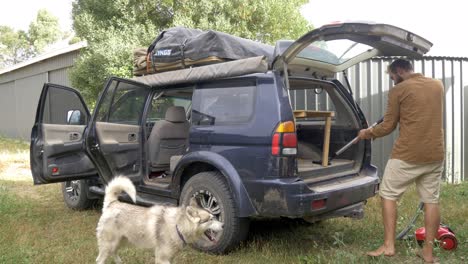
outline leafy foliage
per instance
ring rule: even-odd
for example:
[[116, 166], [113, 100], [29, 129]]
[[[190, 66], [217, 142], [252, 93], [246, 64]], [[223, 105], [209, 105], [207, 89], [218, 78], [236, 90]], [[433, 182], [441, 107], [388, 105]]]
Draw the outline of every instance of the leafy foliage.
[[0, 68], [13, 65], [22, 61], [30, 57], [31, 56], [31, 52], [29, 48], [27, 33], [23, 31], [16, 31], [12, 28], [7, 26], [0, 26]]
[[229, 33], [238, 36], [259, 41], [265, 43], [273, 44], [279, 39], [296, 39], [311, 28], [299, 12], [299, 8], [309, 1], [297, 0], [282, 1], [274, 0], [235, 0], [231, 1], [221, 0], [200, 0], [198, 1], [182, 1], [174, 15], [173, 25], [180, 25], [204, 29], [213, 29]]
[[42, 9], [38, 11], [36, 20], [32, 22], [29, 27], [29, 40], [34, 50], [34, 52], [38, 53], [42, 52], [47, 45], [53, 43], [61, 38], [63, 34], [60, 29], [58, 18], [54, 16], [45, 9]]
[[70, 74], [72, 85], [82, 91], [88, 103], [93, 103], [107, 78], [111, 76], [131, 77], [132, 71], [133, 49], [140, 47], [147, 47], [163, 29], [175, 26], [181, 26], [204, 29], [211, 29], [221, 31], [242, 37], [272, 44], [279, 39], [295, 39], [312, 28], [300, 14], [299, 9], [308, 0], [196, 0], [77, 0], [73, 5], [74, 30], [79, 38], [88, 40], [88, 48], [83, 51]]
[[31, 22], [28, 32], [21, 30], [16, 31], [12, 28], [7, 26], [0, 26], [0, 68], [7, 67], [31, 58], [44, 51], [46, 47], [60, 39], [65, 34], [60, 30], [58, 18], [54, 16], [45, 9], [39, 10], [35, 21]]

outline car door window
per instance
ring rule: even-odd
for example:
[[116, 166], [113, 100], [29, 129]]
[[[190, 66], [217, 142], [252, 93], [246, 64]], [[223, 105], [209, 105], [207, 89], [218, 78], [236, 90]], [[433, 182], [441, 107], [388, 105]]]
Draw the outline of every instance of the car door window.
[[135, 125], [140, 125], [146, 98], [149, 90], [130, 83], [116, 81], [110, 85], [102, 102], [97, 117], [97, 121], [102, 122]]
[[146, 97], [146, 93], [136, 90], [126, 90], [124, 91], [118, 91], [116, 94], [117, 100], [112, 106], [109, 114], [109, 118], [108, 122], [115, 123], [119, 123], [139, 125], [140, 119]]
[[88, 118], [88, 112], [86, 107], [75, 91], [68, 88], [67, 89], [58, 87], [51, 86], [47, 89], [47, 93], [44, 105], [44, 110], [42, 114], [42, 123], [45, 124], [68, 125], [83, 125], [87, 124]]

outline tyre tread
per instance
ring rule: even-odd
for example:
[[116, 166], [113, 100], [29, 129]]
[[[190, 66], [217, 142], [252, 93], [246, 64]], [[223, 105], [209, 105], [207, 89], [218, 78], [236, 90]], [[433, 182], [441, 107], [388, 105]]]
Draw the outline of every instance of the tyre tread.
[[[233, 217], [232, 226], [231, 224], [232, 231], [227, 239], [224, 239], [222, 243], [218, 246], [209, 252], [220, 254], [221, 253], [225, 253], [231, 250], [246, 238], [248, 231], [248, 227], [249, 223], [248, 219], [244, 218], [237, 217], [239, 214], [239, 210], [237, 207], [230, 188], [224, 176], [218, 171], [206, 171], [197, 174], [193, 176], [186, 182], [185, 186], [198, 183], [206, 184], [207, 182], [214, 185], [218, 187], [221, 194], [226, 201], [223, 206], [225, 210], [229, 210]], [[184, 199], [186, 194], [184, 189], [181, 194], [181, 198]]]

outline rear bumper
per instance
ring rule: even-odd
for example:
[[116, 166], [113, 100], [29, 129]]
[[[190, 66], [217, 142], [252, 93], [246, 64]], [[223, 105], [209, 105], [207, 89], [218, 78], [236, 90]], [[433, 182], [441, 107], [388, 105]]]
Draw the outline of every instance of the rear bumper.
[[[299, 178], [284, 179], [263, 179], [249, 182], [249, 190], [254, 190], [253, 192], [249, 192], [251, 200], [257, 211], [260, 216], [272, 216], [301, 217], [333, 215], [333, 212], [341, 209], [342, 212], [349, 212], [350, 216], [356, 213], [356, 207], [359, 203], [362, 208], [362, 202], [375, 195], [378, 189], [379, 179], [377, 175], [377, 169], [372, 166], [368, 166], [356, 174], [338, 178], [325, 182], [321, 182], [309, 185]], [[321, 200], [321, 208], [313, 208], [312, 202]], [[335, 216], [349, 216], [345, 213], [341, 213]], [[347, 211], [346, 208], [352, 208]]]

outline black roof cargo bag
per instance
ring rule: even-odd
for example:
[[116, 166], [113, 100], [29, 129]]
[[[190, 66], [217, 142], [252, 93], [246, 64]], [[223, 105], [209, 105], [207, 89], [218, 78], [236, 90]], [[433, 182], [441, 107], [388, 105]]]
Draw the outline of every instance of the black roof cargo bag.
[[205, 31], [197, 29], [191, 29], [183, 27], [175, 27], [162, 31], [159, 35], [148, 48], [148, 54], [151, 61], [152, 71], [156, 72], [160, 72], [184, 68], [240, 59], [259, 56], [265, 56], [271, 64], [274, 47], [269, 45], [220, 32], [212, 30]]

